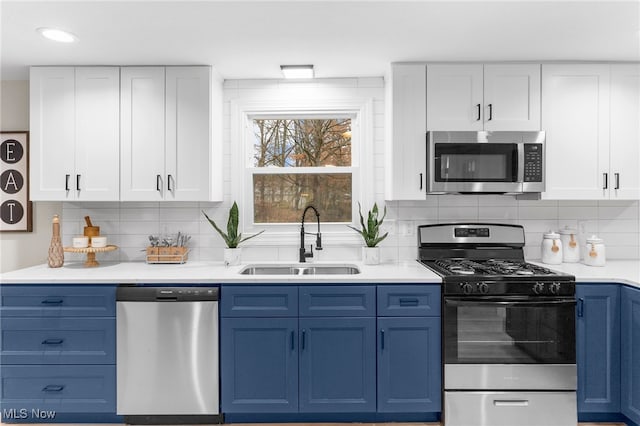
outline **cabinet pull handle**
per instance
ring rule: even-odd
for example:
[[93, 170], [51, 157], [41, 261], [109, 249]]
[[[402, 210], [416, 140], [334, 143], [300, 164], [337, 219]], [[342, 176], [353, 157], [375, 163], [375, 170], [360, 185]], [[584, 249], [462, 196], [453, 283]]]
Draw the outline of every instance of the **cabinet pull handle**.
[[614, 189], [618, 190], [619, 188], [620, 190], [620, 174], [618, 173], [614, 173], [615, 181], [615, 185]]
[[167, 177], [167, 189], [168, 191], [172, 191], [171, 185], [172, 175], [169, 174]]
[[44, 345], [59, 345], [63, 343], [64, 341], [64, 339], [47, 339], [41, 342]]
[[488, 104], [489, 110], [489, 116], [488, 121], [491, 121], [492, 119], [492, 104]]
[[603, 189], [608, 189], [608, 173], [603, 173]]
[[50, 305], [60, 305], [63, 303], [63, 299], [45, 299], [41, 301], [41, 304]]
[[402, 306], [417, 306], [420, 304], [419, 303], [418, 299], [414, 298], [400, 298], [399, 301], [399, 305]]
[[306, 345], [306, 330], [304, 329], [302, 330], [301, 341], [301, 350], [304, 350]]
[[66, 174], [65, 177], [65, 190], [68, 191], [70, 190], [69, 185], [70, 174]]
[[59, 392], [63, 390], [65, 386], [61, 385], [46, 385], [42, 390], [42, 391], [47, 392]]
[[385, 333], [383, 329], [380, 330], [380, 331], [381, 349], [384, 350], [385, 345], [385, 341], [384, 339]]
[[578, 298], [577, 309], [577, 316], [579, 317], [583, 317], [584, 315], [584, 299], [582, 298]]
[[161, 176], [159, 173], [156, 178], [156, 190], [160, 192], [161, 190]]
[[294, 331], [291, 331], [290, 336], [290, 346], [292, 352], [295, 349], [294, 344]]
[[477, 110], [477, 117], [476, 121], [480, 121], [481, 119], [481, 104], [477, 104], [476, 106]]
[[420, 173], [419, 176], [419, 189], [422, 190], [423, 188], [423, 173]]
[[76, 177], [76, 190], [80, 191], [80, 179], [81, 175], [79, 174], [77, 174]]

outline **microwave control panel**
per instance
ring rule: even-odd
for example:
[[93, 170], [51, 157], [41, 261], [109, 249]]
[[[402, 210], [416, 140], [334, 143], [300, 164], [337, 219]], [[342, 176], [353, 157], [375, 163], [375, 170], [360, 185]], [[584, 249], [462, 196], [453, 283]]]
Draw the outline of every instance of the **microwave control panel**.
[[542, 167], [542, 158], [543, 144], [524, 144], [524, 182], [543, 182], [542, 175], [543, 172]]

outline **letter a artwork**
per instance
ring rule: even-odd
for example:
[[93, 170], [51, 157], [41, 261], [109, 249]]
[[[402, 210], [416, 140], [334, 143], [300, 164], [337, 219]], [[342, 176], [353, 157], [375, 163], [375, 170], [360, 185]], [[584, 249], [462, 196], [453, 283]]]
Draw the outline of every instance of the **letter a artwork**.
[[0, 132], [1, 139], [0, 144], [0, 232], [14, 231], [32, 232], [32, 205], [29, 199], [28, 172], [29, 163], [28, 146], [28, 132], [23, 131], [15, 132]]

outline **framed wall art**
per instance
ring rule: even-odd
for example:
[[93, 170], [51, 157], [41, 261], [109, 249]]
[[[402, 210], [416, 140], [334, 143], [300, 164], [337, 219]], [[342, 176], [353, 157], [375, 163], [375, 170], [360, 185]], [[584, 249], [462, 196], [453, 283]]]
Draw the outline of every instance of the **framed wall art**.
[[0, 232], [18, 231], [31, 232], [33, 220], [32, 215], [32, 204], [29, 198], [29, 133], [25, 131], [0, 131]]

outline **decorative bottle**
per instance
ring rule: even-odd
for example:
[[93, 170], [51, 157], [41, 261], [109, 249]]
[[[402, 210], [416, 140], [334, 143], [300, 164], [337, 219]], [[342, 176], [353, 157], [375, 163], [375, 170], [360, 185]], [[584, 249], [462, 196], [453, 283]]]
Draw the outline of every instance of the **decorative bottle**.
[[64, 262], [64, 253], [60, 235], [60, 223], [58, 215], [54, 215], [52, 222], [53, 232], [50, 245], [48, 252], [48, 267], [55, 268], [62, 267]]

